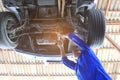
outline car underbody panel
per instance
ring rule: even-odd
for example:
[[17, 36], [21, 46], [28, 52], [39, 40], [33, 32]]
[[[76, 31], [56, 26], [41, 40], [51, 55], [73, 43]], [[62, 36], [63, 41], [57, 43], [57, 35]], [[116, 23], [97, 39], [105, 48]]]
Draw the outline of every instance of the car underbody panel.
[[[65, 35], [69, 33], [69, 32], [73, 32], [79, 36], [82, 40], [92, 47], [97, 47], [101, 45], [104, 39], [105, 31], [105, 23], [104, 16], [101, 10], [95, 8], [94, 0], [85, 0], [84, 2], [81, 0], [2, 0], [3, 2], [4, 7], [9, 11], [7, 12], [1, 12], [0, 19], [1, 17], [0, 24], [0, 44], [1, 42], [0, 48], [6, 49], [13, 48], [17, 51], [18, 51], [29, 54], [31, 53], [34, 55], [41, 55], [50, 57], [51, 56], [58, 56], [59, 54], [59, 49], [57, 46], [58, 35]], [[66, 53], [70, 53], [72, 51], [72, 47], [76, 47], [75, 46], [72, 42], [67, 39], [64, 40], [64, 45], [65, 51]]]

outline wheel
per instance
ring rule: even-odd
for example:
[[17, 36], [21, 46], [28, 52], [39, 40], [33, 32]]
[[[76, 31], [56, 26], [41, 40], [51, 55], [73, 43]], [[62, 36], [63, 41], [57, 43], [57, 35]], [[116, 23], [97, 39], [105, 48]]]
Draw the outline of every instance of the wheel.
[[99, 47], [103, 42], [105, 34], [105, 30], [106, 26], [105, 23], [105, 19], [104, 15], [102, 11], [98, 9], [91, 9], [93, 10], [88, 11], [86, 18], [88, 18], [86, 26], [88, 31], [88, 37], [87, 44], [94, 48]]
[[14, 30], [13, 32], [12, 30], [16, 28], [19, 24], [18, 20], [17, 19], [14, 14], [13, 14], [9, 12], [0, 12], [0, 48], [4, 49], [8, 49], [15, 48], [18, 44], [18, 38], [14, 38], [15, 34]]

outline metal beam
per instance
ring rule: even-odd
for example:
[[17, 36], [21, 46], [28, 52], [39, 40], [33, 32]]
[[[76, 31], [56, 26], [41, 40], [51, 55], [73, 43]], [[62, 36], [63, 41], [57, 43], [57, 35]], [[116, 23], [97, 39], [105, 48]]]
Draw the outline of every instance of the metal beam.
[[[25, 74], [27, 73], [20, 73], [22, 74], [19, 73], [17, 74], [15, 73], [10, 74], [14, 77], [17, 76], [24, 76], [22, 77], [29, 76], [42, 76], [46, 77], [44, 76], [49, 77], [49, 73], [43, 74], [35, 74], [31, 73]], [[64, 76], [75, 76], [74, 71], [73, 73], [67, 74], [66, 73], [62, 74], [50, 74], [51, 78], [53, 76], [61, 76], [59, 77]], [[7, 73], [4, 73], [0, 74], [0, 76], [8, 76], [8, 74]]]
[[120, 21], [108, 21], [107, 20], [106, 25], [120, 25]]
[[109, 12], [117, 12], [115, 13], [120, 12], [120, 10], [109, 10]]
[[[110, 12], [111, 13], [120, 13], [120, 10], [108, 10], [107, 14], [108, 13]], [[106, 13], [106, 10], [103, 10], [104, 13]]]
[[[16, 73], [12, 74], [12, 77], [17, 77], [18, 76], [22, 77], [31, 76], [38, 77], [36, 76], [43, 77], [41, 76], [48, 77], [49, 77], [48, 74], [31, 74], [33, 73], [29, 74], [14, 74]], [[58, 76], [60, 77], [71, 76], [77, 76], [73, 73], [74, 74], [68, 74], [64, 73], [66, 74], [54, 74], [56, 75], [52, 74], [49, 76], [53, 77], [57, 76], [56, 77]], [[120, 73], [116, 73], [112, 72], [113, 73], [108, 72], [108, 74], [113, 74], [120, 75]], [[8, 76], [8, 74], [4, 73], [5, 74], [1, 74], [1, 76]]]
[[[36, 76], [43, 77], [41, 76], [48, 77], [49, 77], [48, 74], [31, 74], [33, 73], [29, 74], [14, 74], [16, 73], [12, 74], [12, 77], [17, 77], [18, 76], [22, 77], [31, 76], [38, 77]], [[73, 73], [74, 74], [68, 74], [64, 73], [66, 74], [54, 74], [56, 75], [51, 74], [50, 77], [55, 77], [59, 76], [59, 77], [72, 76], [77, 76]], [[113, 73], [108, 72], [108, 74], [113, 74], [120, 75], [120, 73], [116, 73], [112, 72]], [[6, 74], [0, 74], [0, 76], [8, 76], [8, 74], [4, 73]]]
[[120, 53], [120, 46], [113, 40], [107, 35], [105, 35], [106, 39], [119, 51]]
[[106, 34], [116, 35], [120, 35], [120, 32], [106, 32]]
[[[32, 65], [36, 66], [36, 64], [39, 66], [44, 66], [44, 64], [34, 63], [28, 62], [30, 63], [25, 62], [27, 63], [19, 63], [21, 64], [11, 63], [12, 64], [8, 63], [2, 62], [1, 61], [0, 66], [3, 65], [9, 65], [7, 64], [14, 66], [14, 65], [21, 66], [21, 65], [24, 66], [22, 65], [28, 66]], [[115, 60], [105, 61], [101, 60], [102, 63], [116, 63], [116, 62], [120, 63], [120, 61], [113, 61]], [[54, 64], [64, 65], [60, 62], [55, 62], [57, 63], [52, 62], [53, 65], [51, 66], [54, 66]], [[58, 67], [57, 65], [56, 67]], [[99, 53], [98, 52], [98, 54], [99, 54]], [[49, 64], [48, 65], [49, 67]]]
[[108, 0], [107, 2], [107, 6], [105, 12], [105, 14], [106, 16], [109, 10], [109, 8], [111, 1], [112, 0]]

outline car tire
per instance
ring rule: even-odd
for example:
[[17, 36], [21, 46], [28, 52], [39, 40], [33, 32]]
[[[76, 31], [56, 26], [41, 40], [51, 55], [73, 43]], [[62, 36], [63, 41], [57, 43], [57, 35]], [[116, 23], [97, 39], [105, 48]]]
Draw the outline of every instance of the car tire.
[[106, 26], [105, 23], [105, 19], [104, 15], [102, 11], [98, 9], [91, 9], [93, 10], [89, 10], [87, 15], [88, 17], [88, 24], [86, 26], [88, 30], [88, 37], [87, 44], [94, 48], [97, 48], [103, 43], [104, 39]]
[[[10, 39], [11, 33], [7, 32], [15, 28], [19, 25], [19, 23], [17, 19], [14, 14], [13, 14], [9, 12], [0, 12], [0, 48], [4, 49], [8, 49], [15, 48], [18, 44], [18, 38], [11, 39], [11, 37]], [[12, 34], [13, 36], [13, 31]]]

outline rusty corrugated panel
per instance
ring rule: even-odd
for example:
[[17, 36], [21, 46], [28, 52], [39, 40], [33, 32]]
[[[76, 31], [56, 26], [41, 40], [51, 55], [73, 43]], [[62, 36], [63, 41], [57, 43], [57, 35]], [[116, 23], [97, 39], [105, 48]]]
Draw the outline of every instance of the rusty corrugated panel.
[[[2, 61], [0, 64], [1, 69], [0, 71], [0, 75], [3, 76], [16, 76], [14, 77], [20, 76], [18, 77], [27, 76], [35, 76], [33, 77], [42, 76], [47, 76], [45, 77], [52, 76], [73, 76], [74, 78], [75, 74], [74, 71], [73, 71], [66, 67], [61, 63], [57, 62], [49, 62], [49, 63], [45, 65], [41, 60], [39, 62], [39, 60], [35, 58], [31, 59], [34, 61], [28, 61], [32, 58], [28, 58], [24, 56], [18, 55], [20, 54], [15, 54], [14, 51], [9, 51], [5, 50], [4, 52], [2, 49], [1, 55], [5, 56], [6, 57], [1, 57], [3, 58], [3, 62], [1, 58], [1, 62]], [[103, 48], [105, 49], [100, 49], [99, 48], [98, 53], [97, 55], [102, 62], [103, 65], [106, 71], [111, 75], [115, 75], [116, 74], [117, 76], [120, 72], [119, 70], [120, 60], [120, 54], [118, 53], [116, 49], [107, 49]], [[14, 53], [14, 56], [17, 56], [16, 61], [18, 62], [14, 62], [12, 61], [14, 60], [10, 60], [10, 57], [12, 57], [12, 59], [14, 59], [13, 56]], [[21, 59], [24, 58], [26, 59], [22, 62], [18, 59]], [[7, 69], [10, 69], [8, 73]], [[8, 58], [9, 58], [9, 59], [5, 59]], [[113, 77], [115, 76], [111, 76]]]

